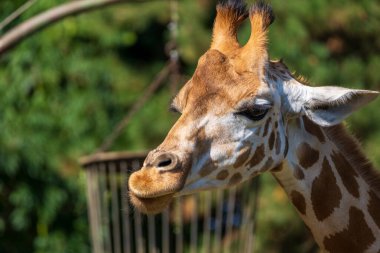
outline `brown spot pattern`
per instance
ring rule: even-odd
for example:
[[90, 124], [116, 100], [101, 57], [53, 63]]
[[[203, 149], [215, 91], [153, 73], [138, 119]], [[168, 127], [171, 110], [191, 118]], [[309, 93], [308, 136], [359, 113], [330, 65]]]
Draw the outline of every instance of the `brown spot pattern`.
[[299, 180], [303, 180], [305, 176], [303, 170], [297, 165], [293, 164], [294, 170], [294, 177]]
[[278, 131], [276, 134], [275, 148], [276, 146], [276, 153], [277, 155], [280, 154], [281, 148], [281, 139]]
[[307, 169], [313, 165], [318, 161], [319, 157], [319, 152], [311, 147], [308, 143], [302, 142], [298, 147], [296, 152], [299, 162], [299, 163], [303, 168]]
[[203, 126], [196, 131], [193, 132], [188, 138], [189, 141], [193, 141], [195, 138], [198, 149], [197, 150], [201, 149], [199, 153], [201, 153], [206, 146], [207, 148], [207, 145], [202, 145], [206, 142], [207, 143], [210, 141], [208, 140], [207, 139], [205, 129]]
[[271, 120], [271, 117], [269, 117], [265, 124], [263, 136], [264, 138], [268, 133], [268, 131]]
[[253, 177], [257, 176], [260, 172], [256, 170], [254, 170], [249, 177]]
[[324, 245], [327, 251], [334, 253], [348, 253], [346, 252], [355, 253], [363, 252], [375, 241], [375, 237], [366, 223], [363, 213], [359, 209], [355, 207], [351, 207], [349, 211], [349, 224], [347, 228], [331, 236], [324, 239]]
[[303, 195], [297, 191], [293, 190], [290, 195], [291, 199], [292, 202], [299, 212], [304, 215], [306, 214], [306, 203], [305, 199]]
[[304, 127], [307, 132], [308, 132], [312, 135], [317, 137], [320, 142], [325, 142], [325, 137], [323, 132], [319, 126], [314, 123], [306, 117], [303, 117]]
[[257, 127], [256, 134], [258, 136], [260, 136], [261, 131], [262, 127], [261, 125], [258, 129]]
[[204, 177], [212, 173], [217, 167], [216, 163], [212, 161], [210, 161], [199, 171], [199, 175], [202, 177]]
[[251, 151], [251, 147], [250, 146], [246, 146], [240, 150], [239, 153], [239, 154], [234, 164], [233, 165], [234, 168], [238, 168], [242, 166], [248, 159]]
[[230, 186], [235, 185], [240, 182], [241, 182], [242, 178], [241, 174], [239, 173], [235, 173], [230, 179], [228, 185]]
[[265, 149], [264, 144], [261, 144], [255, 151], [254, 155], [252, 157], [248, 163], [250, 168], [255, 166], [261, 162], [261, 161], [264, 157], [264, 151]]
[[283, 183], [282, 183], [276, 176], [274, 177], [276, 181], [277, 181], [282, 188], [285, 188]]
[[274, 161], [273, 160], [270, 156], [265, 163], [262, 169], [260, 170], [263, 171], [271, 169], [272, 166]]
[[330, 165], [327, 159], [324, 158], [320, 175], [314, 180], [312, 184], [311, 195], [311, 199], [314, 211], [317, 218], [320, 222], [326, 218], [333, 212], [334, 208], [338, 207], [340, 203], [342, 196], [341, 192], [338, 186]]
[[274, 146], [275, 137], [275, 133], [276, 132], [272, 131], [270, 136], [269, 139], [269, 146], [270, 150], [272, 150]]
[[372, 191], [369, 193], [370, 199], [368, 206], [368, 209], [369, 213], [372, 217], [374, 221], [380, 229], [380, 200], [378, 196]]
[[217, 179], [220, 180], [225, 180], [229, 175], [228, 171], [227, 170], [223, 170], [219, 172], [216, 176]]
[[280, 172], [283, 168], [283, 163], [279, 163], [281, 164], [275, 166], [271, 171], [272, 172]]
[[357, 173], [354, 169], [344, 157], [342, 154], [336, 153], [334, 151], [331, 157], [336, 169], [338, 172], [347, 191], [355, 197], [358, 198], [359, 196], [359, 185], [355, 177], [359, 175]]
[[288, 153], [289, 148], [289, 144], [288, 139], [289, 138], [285, 137], [285, 144], [284, 153], [284, 157], [286, 157]]
[[[191, 138], [195, 138], [195, 142], [196, 148], [195, 147], [194, 157], [199, 158], [206, 154], [210, 151], [211, 143], [211, 141], [206, 138], [205, 128], [203, 127], [196, 131], [192, 134]], [[210, 174], [214, 168], [216, 168], [214, 163], [210, 159], [205, 166], [197, 173], [202, 176]]]

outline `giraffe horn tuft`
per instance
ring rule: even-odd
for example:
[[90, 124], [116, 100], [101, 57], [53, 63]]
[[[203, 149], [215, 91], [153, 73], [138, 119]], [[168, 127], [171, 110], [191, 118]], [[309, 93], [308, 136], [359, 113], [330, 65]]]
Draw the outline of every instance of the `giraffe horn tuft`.
[[258, 2], [249, 8], [249, 17], [251, 25], [251, 34], [249, 39], [246, 45], [242, 49], [241, 56], [245, 60], [247, 69], [262, 71], [264, 64], [268, 61], [267, 44], [267, 31], [269, 26], [274, 22], [275, 18], [273, 11], [270, 5], [262, 1]]
[[248, 15], [248, 14], [245, 2], [242, 0], [225, 0], [223, 1], [219, 1], [218, 6], [217, 4], [217, 9], [221, 8], [222, 9], [227, 9], [233, 13], [234, 13], [237, 18], [242, 17], [244, 20]]
[[243, 0], [226, 0], [220, 2], [217, 6], [217, 15], [215, 19], [213, 31], [213, 36], [211, 45], [211, 49], [215, 49], [227, 54], [233, 50], [240, 48], [240, 46], [237, 40], [237, 32], [238, 28], [243, 21], [248, 17], [248, 12], [245, 4]]
[[262, 30], [267, 30], [268, 27], [274, 22], [275, 18], [272, 7], [268, 4], [263, 1], [259, 1], [250, 7], [249, 12], [251, 19], [259, 19], [259, 22], [262, 23]]

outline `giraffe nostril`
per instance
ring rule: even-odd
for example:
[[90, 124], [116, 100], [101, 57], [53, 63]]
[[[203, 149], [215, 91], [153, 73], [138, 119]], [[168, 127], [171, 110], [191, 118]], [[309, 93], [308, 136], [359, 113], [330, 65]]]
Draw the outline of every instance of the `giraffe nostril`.
[[157, 166], [158, 167], [165, 167], [169, 166], [172, 162], [173, 161], [169, 158], [166, 158], [168, 159], [159, 162]]
[[161, 171], [166, 171], [171, 170], [177, 168], [179, 164], [179, 160], [177, 156], [175, 154], [169, 153], [161, 153], [151, 162], [152, 166], [160, 170]]

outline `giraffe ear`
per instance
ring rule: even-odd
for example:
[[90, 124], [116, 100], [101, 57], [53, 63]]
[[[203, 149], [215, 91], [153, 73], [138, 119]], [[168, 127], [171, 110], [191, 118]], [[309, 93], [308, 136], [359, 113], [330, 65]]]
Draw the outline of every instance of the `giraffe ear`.
[[373, 100], [380, 94], [376, 91], [350, 89], [339, 87], [328, 86], [322, 87], [313, 87], [306, 86], [305, 98], [301, 107], [302, 112], [312, 121], [321, 126], [330, 126], [338, 124], [355, 111]]

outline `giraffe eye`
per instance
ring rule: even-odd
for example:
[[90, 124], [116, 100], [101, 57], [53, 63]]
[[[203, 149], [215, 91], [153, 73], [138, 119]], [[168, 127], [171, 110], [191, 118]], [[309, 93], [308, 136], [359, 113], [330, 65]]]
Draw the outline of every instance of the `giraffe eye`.
[[170, 103], [169, 110], [170, 112], [177, 113], [181, 114], [181, 111], [179, 110], [177, 106], [176, 106], [172, 103], [171, 105]]
[[244, 116], [245, 117], [251, 120], [256, 121], [263, 119], [269, 110], [269, 108], [264, 106], [256, 106], [254, 107], [246, 108], [236, 113], [238, 115]]

